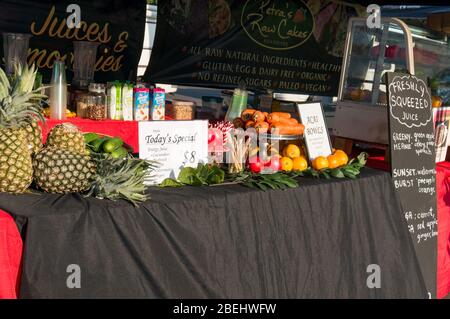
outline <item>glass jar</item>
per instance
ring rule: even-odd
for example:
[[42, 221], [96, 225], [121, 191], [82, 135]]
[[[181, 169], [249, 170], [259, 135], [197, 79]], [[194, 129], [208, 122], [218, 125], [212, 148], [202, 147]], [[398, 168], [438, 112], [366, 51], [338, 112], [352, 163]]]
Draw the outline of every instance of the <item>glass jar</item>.
[[89, 94], [88, 88], [84, 89], [78, 88], [73, 87], [71, 90], [72, 90], [71, 95], [72, 103], [74, 106], [75, 112], [77, 113], [77, 117], [83, 118], [87, 118], [87, 97]]
[[167, 105], [167, 116], [175, 120], [191, 120], [195, 119], [196, 109], [196, 105], [194, 102], [184, 101], [180, 101], [174, 100], [171, 105]]
[[86, 104], [86, 117], [93, 120], [103, 120], [107, 119], [107, 107], [105, 89], [105, 85], [97, 83], [91, 83], [89, 86], [89, 93], [85, 96]]

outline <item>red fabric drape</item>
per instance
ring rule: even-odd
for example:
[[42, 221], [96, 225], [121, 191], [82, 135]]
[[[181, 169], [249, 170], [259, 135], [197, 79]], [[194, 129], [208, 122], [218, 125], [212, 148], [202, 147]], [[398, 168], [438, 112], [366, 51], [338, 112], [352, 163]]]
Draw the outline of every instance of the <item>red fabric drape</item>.
[[69, 122], [77, 126], [82, 132], [94, 132], [111, 136], [119, 136], [127, 144], [133, 148], [136, 153], [139, 151], [138, 136], [138, 121], [124, 121], [110, 120], [96, 121], [87, 119], [73, 118], [64, 120], [56, 120], [48, 119], [43, 127], [43, 133], [44, 143], [50, 129], [56, 125], [65, 122]]
[[22, 241], [14, 220], [10, 215], [0, 210], [0, 299], [15, 299], [18, 295], [19, 280], [22, 251]]
[[450, 293], [450, 162], [443, 162], [438, 164], [436, 168], [437, 173], [436, 175], [438, 206], [438, 255], [437, 288], [438, 292], [437, 293], [438, 298], [442, 298]]

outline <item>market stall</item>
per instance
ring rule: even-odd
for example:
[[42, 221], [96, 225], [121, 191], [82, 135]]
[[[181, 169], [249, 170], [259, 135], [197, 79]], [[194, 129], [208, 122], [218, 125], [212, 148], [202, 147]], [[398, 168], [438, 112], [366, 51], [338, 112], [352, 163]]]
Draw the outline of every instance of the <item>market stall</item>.
[[[382, 92], [364, 95], [365, 87], [357, 88], [338, 80], [348, 76], [349, 61], [341, 65], [347, 24], [350, 18], [363, 15], [364, 6], [336, 1], [321, 3], [273, 0], [269, 2], [229, 3], [225, 0], [210, 6], [203, 0], [191, 5], [172, 0], [158, 6], [158, 26], [151, 61], [142, 79], [136, 77], [138, 47], [142, 47], [142, 26], [135, 26], [144, 20], [144, 0], [127, 7], [124, 2], [111, 9], [83, 3], [89, 9], [82, 22], [93, 32], [71, 39], [71, 27], [60, 26], [58, 53], [39, 60], [39, 52], [51, 46], [52, 28], [65, 13], [63, 4], [38, 8], [36, 20], [23, 22], [33, 32], [33, 37], [8, 31], [3, 38], [6, 55], [6, 70], [0, 74], [0, 221], [0, 297], [41, 298], [425, 298], [444, 297], [448, 292], [444, 247], [449, 244], [444, 232], [439, 234], [439, 269], [434, 265], [437, 217], [441, 226], [447, 223], [445, 178], [439, 177], [437, 191], [435, 187], [433, 122], [427, 119], [420, 129], [407, 128], [424, 135], [421, 143], [433, 144], [419, 164], [427, 165], [428, 196], [421, 202], [434, 204], [439, 193], [439, 217], [431, 204], [433, 221], [413, 236], [404, 212], [407, 200], [388, 173], [365, 166], [374, 163], [363, 149], [353, 154], [332, 143], [321, 102], [300, 102], [295, 93], [325, 96], [354, 97], [377, 102]], [[203, 105], [196, 105], [192, 100], [175, 98], [164, 84], [213, 87], [223, 89], [221, 97], [202, 96]], [[432, 120], [432, 104], [426, 83], [422, 83], [421, 114]], [[377, 78], [382, 69], [387, 30], [379, 40], [384, 44], [376, 64], [369, 64]], [[110, 20], [95, 22], [96, 16], [105, 9]], [[427, 241], [428, 249], [417, 250], [416, 239]], [[402, 171], [405, 164], [394, 154], [392, 162]], [[378, 111], [386, 116], [390, 103]], [[410, 118], [418, 117], [419, 111], [411, 110]], [[403, 63], [411, 68], [410, 55]], [[345, 129], [358, 127], [350, 121]], [[385, 130], [392, 136], [394, 125]], [[279, 26], [276, 35], [270, 26]], [[118, 16], [119, 8], [127, 19]], [[274, 91], [292, 94], [274, 95]]]

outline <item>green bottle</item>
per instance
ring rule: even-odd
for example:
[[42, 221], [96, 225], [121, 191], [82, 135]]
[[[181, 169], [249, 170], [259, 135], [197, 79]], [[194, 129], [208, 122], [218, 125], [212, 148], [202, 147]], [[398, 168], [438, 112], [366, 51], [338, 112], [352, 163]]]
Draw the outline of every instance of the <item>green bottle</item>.
[[236, 118], [240, 117], [242, 112], [247, 108], [248, 93], [245, 89], [236, 88], [234, 91], [232, 99], [229, 107], [224, 120], [232, 122], [235, 118]]

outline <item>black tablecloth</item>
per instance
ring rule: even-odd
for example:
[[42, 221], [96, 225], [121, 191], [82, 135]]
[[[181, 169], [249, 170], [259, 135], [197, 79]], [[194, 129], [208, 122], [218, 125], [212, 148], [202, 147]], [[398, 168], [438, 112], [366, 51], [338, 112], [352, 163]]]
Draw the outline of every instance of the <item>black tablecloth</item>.
[[[358, 180], [324, 180], [300, 179], [301, 187], [282, 191], [261, 191], [234, 185], [195, 188], [151, 189], [152, 199], [137, 209], [124, 201], [114, 202], [83, 197], [79, 195], [0, 195], [0, 208], [12, 214], [24, 239], [24, 249], [20, 296], [28, 298], [218, 298], [426, 298], [426, 291], [406, 225], [388, 173], [366, 169]], [[81, 288], [68, 289], [66, 283], [69, 274], [66, 267], [71, 264], [78, 264], [81, 270]], [[381, 272], [381, 288], [368, 289], [367, 283], [369, 264], [379, 264]]]

